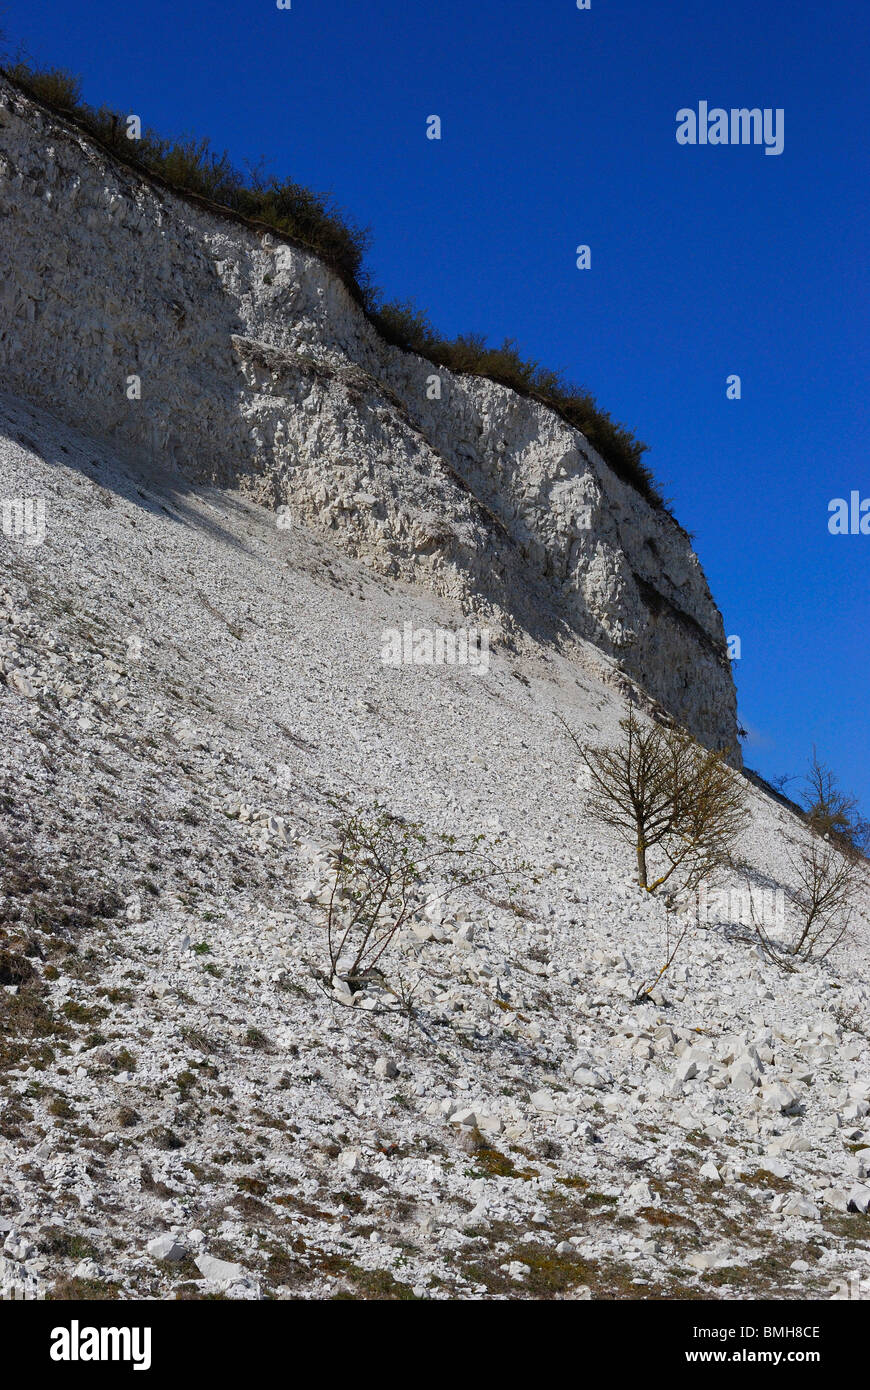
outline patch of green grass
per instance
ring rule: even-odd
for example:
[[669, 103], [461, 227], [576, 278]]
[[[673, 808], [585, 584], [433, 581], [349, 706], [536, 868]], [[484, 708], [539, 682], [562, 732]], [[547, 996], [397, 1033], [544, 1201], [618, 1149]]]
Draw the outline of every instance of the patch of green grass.
[[95, 1024], [107, 1017], [108, 1011], [100, 1006], [87, 1006], [79, 1002], [67, 1001], [62, 1007], [61, 1011], [67, 1020], [75, 1024]]
[[63, 1277], [56, 1281], [46, 1295], [47, 1300], [56, 1301], [117, 1301], [121, 1293], [121, 1285], [106, 1280]]
[[58, 1041], [70, 1035], [70, 1029], [65, 1020], [54, 1012], [40, 981], [35, 978], [20, 986], [16, 994], [0, 990], [0, 1072], [26, 1063], [42, 1071], [53, 1062]]
[[[501, 1253], [478, 1262], [473, 1261], [463, 1267], [464, 1277], [474, 1283], [482, 1284], [492, 1294], [543, 1299], [563, 1296], [579, 1286], [590, 1282], [595, 1267], [578, 1255], [560, 1255], [550, 1248], [521, 1243], [507, 1253]], [[527, 1266], [529, 1272], [521, 1279], [515, 1279], [500, 1267], [516, 1261]]]
[[132, 1003], [134, 997], [132, 990], [127, 988], [114, 987], [100, 990], [97, 992], [109, 1002], [115, 1004], [127, 1004]]
[[388, 1271], [383, 1269], [369, 1270], [355, 1264], [343, 1256], [328, 1254], [317, 1261], [319, 1272], [348, 1280], [353, 1286], [352, 1290], [341, 1291], [332, 1296], [337, 1300], [391, 1301], [418, 1301], [417, 1296], [409, 1286], [400, 1282]]
[[50, 1226], [43, 1229], [39, 1236], [38, 1247], [42, 1254], [74, 1260], [95, 1259], [99, 1256], [97, 1249], [88, 1237], [58, 1226]]
[[223, 1292], [205, 1292], [200, 1285], [194, 1282], [187, 1282], [177, 1285], [173, 1292], [177, 1301], [228, 1301], [228, 1295]]
[[266, 1248], [271, 1251], [266, 1268], [266, 1279], [269, 1284], [277, 1286], [297, 1287], [310, 1277], [310, 1272], [306, 1263], [298, 1257], [304, 1254], [306, 1248], [301, 1236], [295, 1236], [290, 1242], [290, 1250], [269, 1243]]
[[826, 1232], [844, 1238], [852, 1245], [857, 1246], [859, 1242], [863, 1243], [865, 1249], [870, 1249], [867, 1243], [870, 1239], [870, 1213], [849, 1212], [830, 1215], [823, 1213], [821, 1223]]
[[590, 1209], [609, 1207], [616, 1207], [619, 1203], [618, 1197], [613, 1196], [599, 1192], [587, 1192], [583, 1198], [583, 1204]]
[[518, 1169], [512, 1158], [491, 1146], [483, 1144], [473, 1153], [474, 1168], [468, 1173], [475, 1178], [488, 1177], [503, 1177], [528, 1181], [539, 1176], [538, 1170], [531, 1168]]

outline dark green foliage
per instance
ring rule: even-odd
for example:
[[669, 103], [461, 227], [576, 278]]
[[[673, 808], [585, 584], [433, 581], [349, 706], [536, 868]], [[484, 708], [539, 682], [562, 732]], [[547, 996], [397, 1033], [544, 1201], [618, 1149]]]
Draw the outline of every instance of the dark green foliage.
[[251, 169], [247, 177], [233, 166], [226, 151], [216, 152], [208, 139], [185, 135], [177, 140], [165, 139], [147, 127], [138, 139], [128, 139], [126, 117], [104, 106], [96, 108], [81, 100], [79, 80], [63, 70], [39, 68], [20, 62], [3, 69], [4, 75], [36, 99], [70, 117], [116, 155], [186, 193], [192, 193], [223, 206], [246, 218], [263, 222], [315, 252], [342, 277], [357, 299], [362, 300], [365, 278], [361, 263], [369, 244], [369, 232], [354, 225], [342, 212], [332, 206], [329, 194], [320, 194], [292, 182]]
[[75, 110], [81, 104], [80, 78], [61, 68], [37, 70], [22, 62], [18, 62], [5, 70], [8, 77], [20, 85], [31, 90], [45, 103], [67, 111]]
[[424, 311], [411, 302], [378, 302], [370, 295], [368, 305], [370, 316], [383, 337], [393, 345], [410, 350], [451, 371], [486, 377], [554, 409], [570, 424], [580, 430], [619, 476], [633, 486], [655, 506], [663, 506], [664, 502], [654, 483], [653, 473], [641, 462], [647, 446], [636, 439], [633, 434], [614, 422], [608, 413], [599, 407], [591, 394], [566, 381], [560, 374], [522, 357], [516, 342], [507, 338], [500, 347], [489, 346], [484, 335], [469, 334], [448, 341], [437, 334]]

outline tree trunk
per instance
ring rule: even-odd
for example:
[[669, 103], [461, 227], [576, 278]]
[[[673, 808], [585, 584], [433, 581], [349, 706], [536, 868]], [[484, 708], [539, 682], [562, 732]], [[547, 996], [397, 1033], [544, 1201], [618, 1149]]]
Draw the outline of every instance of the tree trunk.
[[639, 885], [646, 890], [648, 887], [646, 857], [646, 845], [644, 841], [639, 839], [636, 848]]

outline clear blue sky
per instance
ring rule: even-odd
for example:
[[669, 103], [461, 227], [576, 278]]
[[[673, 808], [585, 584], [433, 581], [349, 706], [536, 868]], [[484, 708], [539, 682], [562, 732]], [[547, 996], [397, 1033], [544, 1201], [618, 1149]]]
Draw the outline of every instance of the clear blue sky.
[[[372, 275], [390, 297], [414, 297], [445, 333], [473, 330], [516, 338], [527, 354], [565, 371], [652, 446], [647, 458], [696, 544], [729, 633], [742, 637], [742, 657], [735, 667], [747, 762], [767, 775], [801, 770], [813, 744], [870, 811], [870, 743], [867, 732], [870, 536], [829, 536], [827, 503], [856, 489], [870, 498], [866, 445], [868, 26], [867, 0], [660, 0], [597, 0], [584, 12], [571, 0], [297, 0], [283, 12], [270, 0], [150, 0], [146, 7], [107, 0], [0, 0], [0, 26], [35, 59], [81, 73], [86, 99], [136, 113], [164, 134], [206, 133], [241, 166], [248, 158], [333, 195], [373, 236]], [[675, 142], [676, 111], [699, 102], [785, 109], [785, 151], [769, 157], [758, 147], [681, 147]], [[425, 117], [438, 113], [444, 122], [441, 143], [425, 139]], [[574, 247], [592, 247], [592, 270], [576, 270]], [[725, 400], [729, 373], [742, 376], [742, 400]]]

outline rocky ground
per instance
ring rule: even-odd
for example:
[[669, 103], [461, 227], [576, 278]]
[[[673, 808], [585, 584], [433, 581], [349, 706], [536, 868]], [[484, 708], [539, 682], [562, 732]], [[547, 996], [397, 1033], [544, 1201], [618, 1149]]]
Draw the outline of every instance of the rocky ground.
[[[404, 623], [455, 628], [463, 617], [445, 602], [367, 570], [313, 530], [287, 527], [239, 494], [126, 471], [108, 451], [10, 396], [0, 397], [0, 496], [46, 498], [47, 538], [32, 547], [1, 537], [0, 648], [2, 895], [0, 899], [0, 1289], [66, 1298], [804, 1298], [870, 1295], [870, 987], [861, 935], [836, 954], [786, 975], [761, 955], [744, 923], [722, 920], [692, 931], [651, 1004], [633, 1006], [635, 991], [665, 960], [664, 910], [632, 885], [630, 852], [586, 815], [574, 751], [554, 715], [592, 739], [611, 738], [624, 708], [611, 669], [588, 647], [572, 660], [532, 641], [494, 648], [489, 670], [382, 665], [381, 633]], [[382, 803], [438, 832], [500, 836], [510, 863], [527, 862], [514, 901], [498, 890], [414, 915], [372, 986], [351, 997], [323, 987], [328, 856], [342, 812]], [[806, 832], [787, 808], [754, 786], [743, 858], [756, 883], [788, 883], [790, 854]]]

